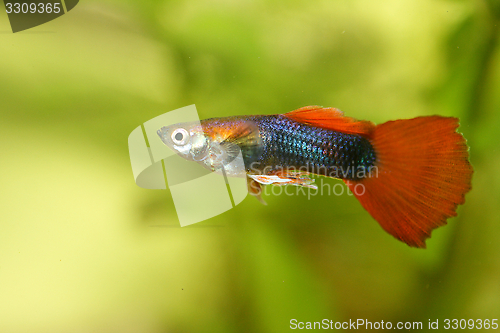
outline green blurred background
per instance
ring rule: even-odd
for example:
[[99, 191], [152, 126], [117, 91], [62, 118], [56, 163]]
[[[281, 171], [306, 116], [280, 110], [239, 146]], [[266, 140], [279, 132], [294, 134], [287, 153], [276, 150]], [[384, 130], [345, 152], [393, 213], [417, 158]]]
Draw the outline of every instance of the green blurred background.
[[[500, 2], [496, 0], [457, 0], [229, 1], [88, 1], [83, 1], [64, 17], [24, 32], [12, 34], [6, 15], [0, 15], [0, 136], [2, 153], [0, 171], [0, 332], [289, 332], [291, 319], [302, 321], [365, 319], [372, 321], [423, 321], [425, 329], [429, 319], [500, 319], [500, 151]], [[472, 190], [448, 226], [435, 230], [426, 250], [412, 249], [385, 233], [352, 196], [266, 196], [267, 207], [250, 197], [226, 213], [190, 227], [180, 228], [169, 191], [141, 189], [135, 185], [128, 156], [127, 137], [134, 128], [159, 114], [195, 103], [201, 118], [232, 115], [282, 113], [307, 105], [334, 106], [351, 116], [380, 123], [393, 119], [435, 114], [459, 117], [475, 170]]]

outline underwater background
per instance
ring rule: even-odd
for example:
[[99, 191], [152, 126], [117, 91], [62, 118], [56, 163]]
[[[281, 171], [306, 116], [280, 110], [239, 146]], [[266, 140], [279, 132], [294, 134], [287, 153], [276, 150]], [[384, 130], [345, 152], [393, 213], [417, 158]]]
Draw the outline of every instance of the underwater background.
[[[443, 327], [445, 319], [500, 319], [500, 2], [496, 0], [451, 0], [231, 1], [81, 0], [71, 12], [49, 23], [13, 35], [6, 15], [0, 15], [0, 300], [0, 332], [289, 332], [292, 318], [300, 322], [365, 320], [375, 322], [422, 322], [425, 332], [431, 319]], [[128, 133], [155, 116], [195, 103], [201, 119], [234, 115], [284, 113], [310, 104], [341, 108], [347, 116], [382, 123], [389, 120], [436, 114], [461, 118], [459, 131], [467, 138], [474, 171], [472, 187], [457, 217], [433, 232], [425, 250], [411, 248], [384, 232], [352, 195], [274, 195], [268, 187], [265, 206], [250, 196], [232, 210], [192, 226], [180, 228], [170, 191], [140, 189], [134, 182], [127, 148]], [[341, 181], [330, 179], [331, 186]]]

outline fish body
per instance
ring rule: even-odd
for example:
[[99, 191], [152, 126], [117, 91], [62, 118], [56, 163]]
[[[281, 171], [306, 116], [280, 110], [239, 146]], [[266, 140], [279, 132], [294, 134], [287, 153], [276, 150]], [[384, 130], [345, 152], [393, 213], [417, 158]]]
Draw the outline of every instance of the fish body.
[[[447, 218], [456, 215], [456, 207], [464, 202], [464, 196], [471, 188], [472, 167], [468, 161], [468, 148], [462, 135], [455, 131], [458, 126], [458, 119], [436, 116], [394, 121], [379, 125], [346, 117], [338, 109], [309, 106], [284, 114], [244, 116], [205, 119], [198, 123], [185, 123], [162, 127], [157, 133], [164, 144], [184, 158], [198, 163], [215, 172], [224, 172], [229, 176], [247, 176], [250, 193], [260, 198], [260, 185], [295, 185], [315, 188], [310, 173], [344, 180], [351, 189], [360, 184], [365, 188], [362, 194], [354, 193], [363, 206], [381, 225], [389, 233], [411, 246], [425, 247], [425, 240], [433, 229], [446, 223]], [[245, 170], [235, 168], [231, 162], [241, 153]]]
[[[247, 127], [251, 131], [244, 134], [247, 138], [241, 137], [236, 142], [242, 153], [247, 174], [263, 174], [278, 170], [291, 169], [305, 171], [314, 174], [337, 178], [354, 180], [359, 179], [366, 175], [368, 170], [375, 165], [376, 157], [373, 147], [367, 139], [357, 134], [349, 134], [313, 126], [306, 125], [281, 115], [271, 115], [267, 116], [246, 116], [208, 119], [201, 122], [201, 127], [196, 130], [206, 132], [214, 128], [218, 128], [231, 133], [237, 133], [243, 127]], [[224, 144], [221, 138], [209, 137], [208, 140]], [[224, 140], [232, 138], [227, 135]]]

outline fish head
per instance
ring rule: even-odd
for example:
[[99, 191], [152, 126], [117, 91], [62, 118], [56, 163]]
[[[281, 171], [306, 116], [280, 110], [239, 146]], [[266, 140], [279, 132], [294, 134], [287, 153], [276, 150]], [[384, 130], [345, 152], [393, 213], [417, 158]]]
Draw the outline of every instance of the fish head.
[[157, 133], [163, 143], [182, 157], [191, 161], [202, 161], [207, 158], [208, 149], [210, 145], [210, 138], [204, 133], [203, 129], [199, 123], [182, 123], [163, 127], [157, 131]]
[[216, 118], [212, 118], [201, 122], [187, 123], [183, 123], [163, 127], [156, 132], [164, 144], [185, 159], [199, 163], [204, 167], [212, 171], [220, 171], [224, 167], [225, 173], [237, 175], [244, 169], [243, 161], [232, 163], [238, 156], [242, 157], [242, 147], [247, 151], [253, 147], [259, 145], [260, 141], [258, 129], [255, 123], [236, 119], [222, 121]]
[[225, 165], [231, 162], [234, 158], [234, 146], [229, 143], [223, 143], [223, 139], [218, 135], [214, 134], [213, 128], [200, 125], [200, 123], [183, 123], [169, 126], [165, 126], [158, 130], [157, 134], [165, 145], [176, 152], [180, 156], [188, 160], [196, 162], [200, 164], [204, 167], [212, 171], [219, 171]]

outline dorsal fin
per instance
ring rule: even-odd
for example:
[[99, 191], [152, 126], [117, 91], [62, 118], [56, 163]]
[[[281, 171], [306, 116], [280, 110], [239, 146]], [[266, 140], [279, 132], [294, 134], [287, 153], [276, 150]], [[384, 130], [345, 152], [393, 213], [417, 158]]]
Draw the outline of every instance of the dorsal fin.
[[349, 134], [356, 134], [370, 138], [376, 125], [369, 121], [360, 121], [353, 118], [347, 117], [344, 116], [343, 112], [335, 108], [324, 108], [320, 106], [306, 106], [282, 115], [286, 117], [298, 122], [313, 126]]

